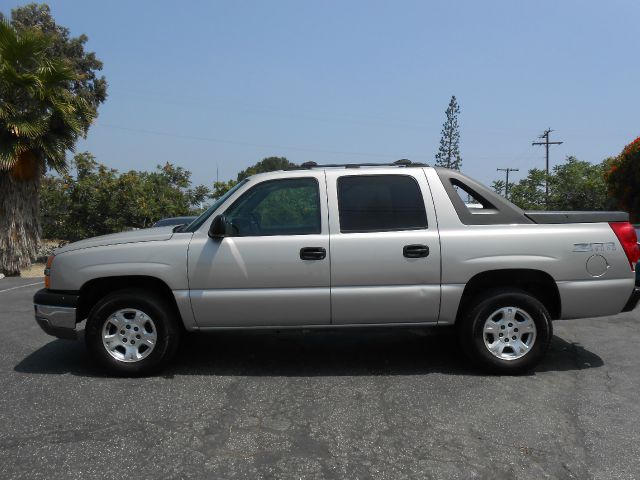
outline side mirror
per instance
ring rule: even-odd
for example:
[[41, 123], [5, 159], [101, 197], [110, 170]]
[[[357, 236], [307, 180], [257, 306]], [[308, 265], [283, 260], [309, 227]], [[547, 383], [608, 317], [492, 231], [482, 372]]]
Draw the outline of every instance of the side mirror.
[[217, 215], [213, 220], [210, 226], [208, 233], [209, 237], [216, 239], [223, 239], [226, 235], [226, 219], [224, 215]]

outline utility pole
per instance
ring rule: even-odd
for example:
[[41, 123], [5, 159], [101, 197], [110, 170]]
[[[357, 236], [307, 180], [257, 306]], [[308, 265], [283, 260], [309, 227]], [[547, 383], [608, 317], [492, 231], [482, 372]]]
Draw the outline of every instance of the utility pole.
[[563, 143], [562, 141], [553, 141], [553, 142], [549, 140], [549, 135], [553, 130], [549, 128], [542, 134], [538, 138], [545, 140], [540, 142], [532, 142], [532, 146], [539, 145], [545, 145], [546, 151], [546, 168], [545, 191], [545, 204], [548, 208], [548, 198], [549, 192], [548, 188], [549, 166], [549, 145], [559, 145]]
[[506, 173], [505, 194], [505, 198], [508, 199], [509, 181], [509, 173], [514, 171], [516, 172], [520, 170], [516, 168], [497, 168], [497, 171], [503, 171]]

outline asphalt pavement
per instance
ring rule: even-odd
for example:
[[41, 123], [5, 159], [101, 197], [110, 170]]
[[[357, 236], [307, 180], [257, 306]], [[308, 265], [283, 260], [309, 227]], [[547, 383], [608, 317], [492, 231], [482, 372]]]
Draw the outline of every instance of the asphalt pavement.
[[40, 330], [33, 318], [32, 294], [43, 285], [36, 279], [4, 278], [0, 282], [0, 479], [98, 478], [325, 479], [581, 479], [640, 479], [640, 373], [637, 347], [640, 343], [640, 310], [613, 317], [555, 322], [555, 335], [545, 361], [530, 375], [515, 377], [484, 375], [467, 362], [450, 332], [405, 330], [265, 333], [229, 332], [187, 338], [172, 366], [157, 377], [137, 379], [108, 378], [93, 364], [81, 342], [54, 339]]

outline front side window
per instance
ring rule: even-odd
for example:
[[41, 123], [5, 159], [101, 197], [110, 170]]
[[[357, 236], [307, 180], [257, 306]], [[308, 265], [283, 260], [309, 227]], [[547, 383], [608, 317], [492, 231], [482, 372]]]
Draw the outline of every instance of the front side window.
[[424, 202], [418, 183], [413, 177], [404, 175], [364, 175], [362, 176], [344, 176], [339, 178], [337, 182], [340, 229], [342, 233], [395, 231], [402, 230], [422, 229], [427, 227], [427, 220]]
[[296, 178], [267, 181], [260, 183], [248, 191], [229, 207], [225, 214], [229, 234], [236, 236], [304, 235], [321, 233], [319, 188], [318, 181], [314, 178]]

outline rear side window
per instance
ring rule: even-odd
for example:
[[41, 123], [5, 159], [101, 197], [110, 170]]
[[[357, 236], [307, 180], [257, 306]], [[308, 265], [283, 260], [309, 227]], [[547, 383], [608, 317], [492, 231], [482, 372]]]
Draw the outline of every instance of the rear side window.
[[424, 201], [417, 182], [413, 177], [404, 175], [369, 175], [367, 176], [343, 176], [339, 178], [337, 183], [340, 229], [342, 233], [396, 231], [401, 230], [422, 229], [427, 227], [427, 220]]

